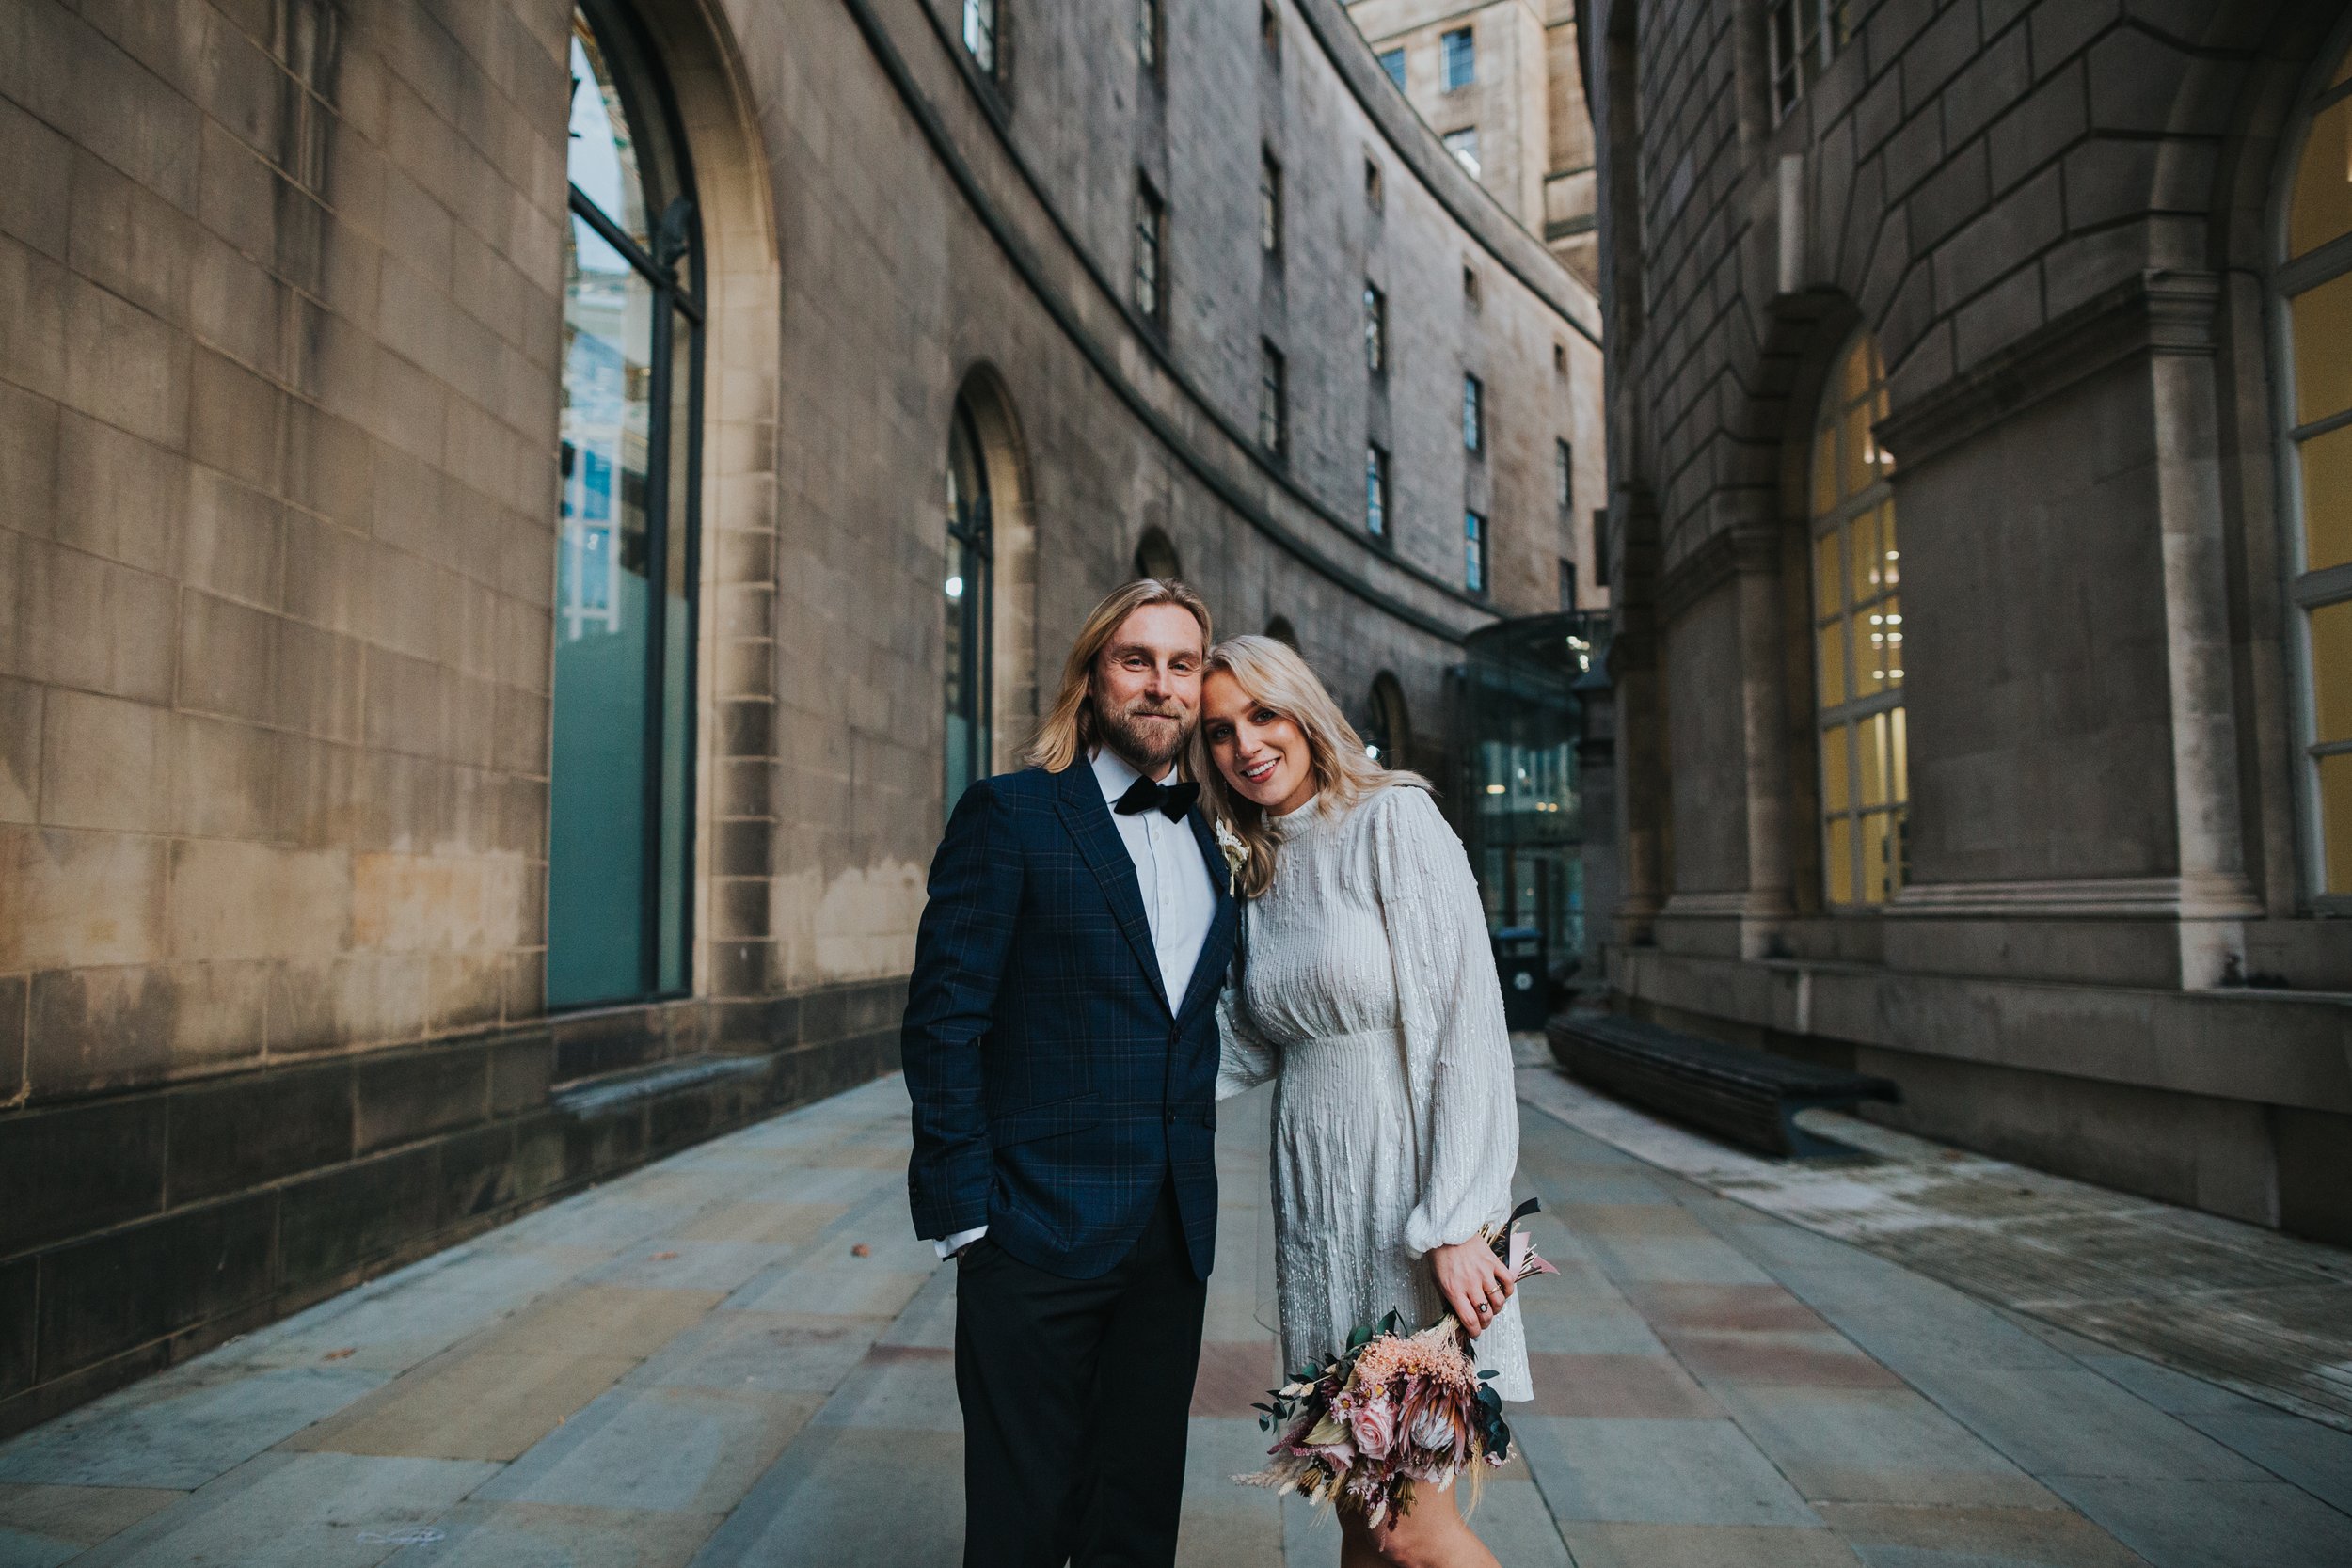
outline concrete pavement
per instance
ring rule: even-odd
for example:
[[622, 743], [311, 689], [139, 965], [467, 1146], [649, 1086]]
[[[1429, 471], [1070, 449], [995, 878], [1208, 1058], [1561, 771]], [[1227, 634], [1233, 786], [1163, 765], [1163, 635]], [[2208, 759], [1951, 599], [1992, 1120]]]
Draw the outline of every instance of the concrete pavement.
[[[702, 1146], [335, 1299], [0, 1446], [0, 1564], [627, 1568], [950, 1563], [961, 1530], [959, 1427], [952, 1379], [953, 1275], [906, 1232], [902, 1180], [907, 1107], [894, 1077]], [[1995, 1307], [1890, 1259], [1723, 1196], [1568, 1124], [1540, 1074], [1522, 1105], [1522, 1189], [1545, 1200], [1538, 1235], [1563, 1272], [1526, 1293], [1539, 1399], [1514, 1411], [1523, 1455], [1489, 1484], [1475, 1522], [1504, 1563], [1614, 1568], [2201, 1564], [2296, 1568], [2352, 1561], [2352, 1434]], [[1262, 1099], [1228, 1107], [1220, 1135], [1226, 1208], [1193, 1423], [1184, 1559], [1188, 1564], [1332, 1564], [1338, 1537], [1326, 1519], [1226, 1479], [1257, 1464], [1264, 1442], [1248, 1407], [1275, 1375]]]

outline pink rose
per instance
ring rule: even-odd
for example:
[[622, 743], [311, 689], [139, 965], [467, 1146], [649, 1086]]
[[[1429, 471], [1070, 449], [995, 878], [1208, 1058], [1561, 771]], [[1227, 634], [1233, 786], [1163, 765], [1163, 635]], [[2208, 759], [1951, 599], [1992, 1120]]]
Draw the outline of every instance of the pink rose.
[[1398, 1413], [1391, 1398], [1384, 1392], [1355, 1405], [1348, 1418], [1357, 1446], [1365, 1455], [1376, 1459], [1387, 1456], [1397, 1437]]

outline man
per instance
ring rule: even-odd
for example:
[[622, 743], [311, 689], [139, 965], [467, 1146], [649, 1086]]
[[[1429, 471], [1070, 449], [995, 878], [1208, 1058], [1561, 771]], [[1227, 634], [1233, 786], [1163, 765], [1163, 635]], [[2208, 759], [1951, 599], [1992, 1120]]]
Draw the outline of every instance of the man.
[[915, 1133], [909, 1189], [917, 1232], [958, 1259], [957, 1376], [966, 1437], [966, 1568], [1172, 1564], [1217, 1199], [1213, 1155], [1217, 1034], [1214, 1004], [1232, 949], [1238, 915], [1193, 784], [1178, 782], [1178, 765], [1196, 721], [1211, 616], [1198, 595], [1176, 582], [1145, 578], [1116, 591], [1089, 617], [1066, 663], [1061, 691], [1022, 771], [976, 783], [957, 805], [932, 865], [901, 1042]]

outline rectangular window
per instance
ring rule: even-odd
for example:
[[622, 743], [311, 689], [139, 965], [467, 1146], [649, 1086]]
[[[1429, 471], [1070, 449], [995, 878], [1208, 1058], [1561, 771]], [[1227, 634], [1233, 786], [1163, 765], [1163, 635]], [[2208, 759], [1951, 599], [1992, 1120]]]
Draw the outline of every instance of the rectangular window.
[[1444, 90], [1451, 91], [1473, 86], [1476, 74], [1475, 48], [1472, 29], [1465, 27], [1444, 33], [1441, 37], [1442, 86]]
[[1165, 205], [1148, 179], [1138, 175], [1136, 199], [1134, 299], [1136, 309], [1153, 324], [1163, 324], [1165, 304], [1163, 257], [1165, 231]]
[[976, 63], [984, 73], [993, 77], [997, 71], [997, 0], [962, 0], [962, 34], [964, 45]]
[[1595, 509], [1592, 515], [1594, 580], [1596, 587], [1604, 588], [1610, 586], [1611, 579], [1608, 527], [1609, 515], [1607, 509]]
[[1478, 132], [1475, 127], [1469, 127], [1445, 135], [1442, 140], [1443, 148], [1474, 178], [1479, 177], [1481, 170]]
[[1282, 232], [1281, 166], [1269, 149], [1262, 149], [1261, 200], [1261, 249], [1269, 256], [1279, 255], [1281, 249]]
[[1775, 120], [1785, 117], [1851, 37], [1868, 5], [1867, 0], [1772, 0], [1767, 19], [1768, 66]]
[[1555, 440], [1556, 475], [1556, 504], [1564, 517], [1571, 515], [1573, 508], [1573, 456], [1571, 445], [1566, 440]]
[[1386, 538], [1389, 498], [1389, 461], [1387, 452], [1378, 444], [1368, 444], [1366, 466], [1366, 531], [1375, 538]]
[[1160, 62], [1162, 24], [1160, 0], [1137, 0], [1135, 45], [1138, 63], [1147, 73], [1157, 75]]
[[1406, 89], [1406, 51], [1400, 47], [1381, 53], [1378, 56], [1378, 62], [1401, 92]]
[[1574, 611], [1577, 608], [1577, 570], [1574, 562], [1566, 558], [1562, 558], [1558, 561], [1560, 599], [1559, 608], [1562, 611]]
[[1262, 372], [1259, 436], [1262, 447], [1270, 454], [1279, 458], [1286, 454], [1287, 428], [1285, 372], [1284, 356], [1270, 341], [1262, 340]]
[[1484, 594], [1487, 590], [1487, 519], [1477, 511], [1466, 511], [1464, 536], [1465, 585], [1470, 592]]
[[1475, 268], [1466, 264], [1462, 273], [1462, 280], [1465, 304], [1473, 310], [1480, 309], [1481, 299], [1479, 276]]
[[1462, 433], [1466, 449], [1473, 452], [1482, 452], [1485, 448], [1484, 436], [1483, 384], [1477, 376], [1466, 374], [1464, 378], [1462, 404]]
[[1365, 198], [1368, 209], [1376, 214], [1383, 209], [1384, 201], [1383, 180], [1379, 165], [1368, 158], [1365, 164]]
[[1363, 292], [1365, 356], [1368, 372], [1375, 376], [1385, 373], [1385, 294], [1367, 280]]

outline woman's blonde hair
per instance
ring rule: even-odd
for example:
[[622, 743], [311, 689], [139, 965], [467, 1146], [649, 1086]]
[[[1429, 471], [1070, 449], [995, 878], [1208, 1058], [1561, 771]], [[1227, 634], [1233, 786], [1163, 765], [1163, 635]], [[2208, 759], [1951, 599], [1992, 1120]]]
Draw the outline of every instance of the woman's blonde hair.
[[1204, 649], [1213, 640], [1211, 614], [1205, 602], [1191, 588], [1173, 578], [1142, 578], [1127, 583], [1104, 599], [1089, 615], [1068, 655], [1058, 695], [1041, 723], [1025, 757], [1027, 764], [1058, 774], [1088, 754], [1099, 738], [1091, 697], [1091, 680], [1095, 660], [1128, 616], [1138, 609], [1160, 604], [1175, 605], [1188, 611], [1199, 624]]
[[[1293, 721], [1307, 742], [1310, 768], [1317, 787], [1317, 810], [1326, 816], [1342, 814], [1382, 788], [1403, 785], [1429, 789], [1428, 782], [1413, 772], [1386, 768], [1367, 753], [1364, 742], [1302, 657], [1279, 640], [1244, 634], [1213, 646], [1203, 668], [1204, 697], [1207, 680], [1218, 673], [1230, 674], [1252, 702]], [[1209, 753], [1205, 722], [1196, 729], [1192, 743], [1192, 774], [1201, 784], [1203, 801], [1213, 823], [1239, 838], [1248, 854], [1236, 877], [1236, 890], [1244, 898], [1261, 896], [1274, 882], [1278, 838], [1265, 811], [1234, 791]]]

